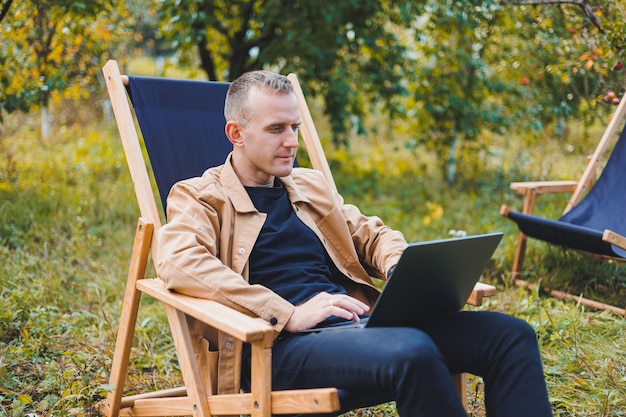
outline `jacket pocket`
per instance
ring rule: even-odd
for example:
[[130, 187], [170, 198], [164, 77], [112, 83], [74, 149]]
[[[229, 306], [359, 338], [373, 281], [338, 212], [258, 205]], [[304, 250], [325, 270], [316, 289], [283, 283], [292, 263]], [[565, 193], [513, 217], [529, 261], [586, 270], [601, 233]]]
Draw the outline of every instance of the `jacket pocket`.
[[209, 341], [203, 337], [199, 337], [199, 343], [197, 344], [196, 357], [202, 380], [207, 391], [211, 394], [217, 394], [217, 373], [219, 352], [215, 350], [211, 352]]

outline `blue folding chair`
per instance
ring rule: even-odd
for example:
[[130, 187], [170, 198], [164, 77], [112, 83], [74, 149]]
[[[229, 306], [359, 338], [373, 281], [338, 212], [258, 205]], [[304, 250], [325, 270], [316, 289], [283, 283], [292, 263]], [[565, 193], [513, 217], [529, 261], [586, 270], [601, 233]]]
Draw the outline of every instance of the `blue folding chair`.
[[[102, 68], [134, 186], [141, 214], [137, 227], [110, 379], [113, 389], [100, 405], [100, 412], [105, 416], [132, 415], [168, 416], [187, 415], [206, 417], [213, 415], [239, 415], [268, 416], [272, 414], [327, 413], [340, 409], [336, 388], [282, 391], [271, 391], [271, 351], [274, 335], [274, 329], [262, 320], [250, 317], [210, 300], [198, 299], [167, 291], [159, 278], [144, 279], [150, 251], [156, 251], [156, 232], [161, 225], [168, 192], [172, 185], [179, 180], [201, 175], [209, 167], [222, 164], [232, 147], [225, 135], [223, 109], [228, 83], [193, 81], [121, 76], [116, 61], [110, 61]], [[141, 293], [146, 293], [164, 303], [185, 386], [123, 397], [124, 388]], [[187, 316], [203, 321], [217, 332], [224, 332], [252, 345], [252, 389], [250, 393], [217, 393], [218, 353], [208, 351], [196, 358], [196, 342], [191, 340]], [[132, 114], [131, 103], [135, 111], [160, 198], [161, 208], [155, 195]], [[317, 160], [325, 160], [324, 156], [315, 155]]]
[[[626, 113], [626, 99], [622, 99], [599, 143], [580, 181], [515, 182], [510, 185], [512, 189], [525, 196], [524, 206], [522, 212], [515, 211], [504, 205], [500, 208], [500, 214], [516, 222], [519, 229], [518, 239], [512, 271], [512, 280], [519, 285], [528, 286], [527, 282], [521, 278], [527, 236], [553, 244], [576, 250], [600, 259], [625, 260], [626, 256], [626, 130], [624, 127], [616, 142], [599, 178], [595, 180], [601, 161]], [[531, 214], [536, 196], [541, 194], [574, 191], [562, 217], [557, 220], [546, 219]], [[548, 290], [551, 294], [560, 298], [572, 298], [581, 303], [595, 308], [609, 310], [621, 315], [625, 315], [625, 309], [556, 290]]]

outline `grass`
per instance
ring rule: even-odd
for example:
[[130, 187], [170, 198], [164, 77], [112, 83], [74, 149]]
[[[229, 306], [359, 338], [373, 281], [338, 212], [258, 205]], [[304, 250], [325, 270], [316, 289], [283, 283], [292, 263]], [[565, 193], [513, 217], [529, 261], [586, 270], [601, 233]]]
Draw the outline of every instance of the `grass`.
[[[4, 265], [0, 269], [0, 416], [96, 416], [96, 404], [111, 389], [108, 380], [137, 212], [132, 186], [114, 124], [77, 111], [58, 114], [53, 136], [46, 142], [39, 141], [35, 123], [26, 114], [9, 116], [0, 141], [0, 254]], [[469, 145], [464, 154], [477, 156], [462, 160], [463, 180], [453, 187], [445, 186], [430, 155], [371, 137], [353, 146], [350, 152], [328, 149], [338, 184], [348, 202], [357, 203], [365, 213], [378, 214], [391, 225], [404, 231], [408, 241], [444, 237], [455, 229], [473, 233], [500, 229], [506, 234], [484, 277], [499, 287], [499, 293], [480, 308], [501, 311], [526, 320], [537, 330], [552, 404], [556, 416], [617, 416], [626, 414], [626, 351], [622, 348], [626, 335], [626, 320], [609, 313], [593, 311], [569, 301], [560, 301], [507, 284], [516, 234], [514, 225], [496, 214], [502, 202], [518, 207], [522, 204], [508, 189], [508, 181], [529, 178], [563, 178], [589, 149], [587, 137], [571, 138], [572, 146], [551, 139], [538, 152], [530, 151], [523, 140], [505, 143], [502, 138], [486, 138], [483, 148]], [[624, 265], [598, 263], [578, 255], [531, 241], [526, 270], [529, 279], [573, 287], [574, 291], [594, 294], [626, 305]], [[170, 387], [181, 382], [178, 365], [161, 306], [146, 297], [142, 302], [126, 391]], [[469, 387], [472, 416], [484, 416], [481, 379], [472, 377]], [[555, 215], [565, 202], [563, 197], [551, 197], [536, 208], [545, 215]], [[351, 416], [394, 416], [391, 403], [378, 407], [354, 411]]]

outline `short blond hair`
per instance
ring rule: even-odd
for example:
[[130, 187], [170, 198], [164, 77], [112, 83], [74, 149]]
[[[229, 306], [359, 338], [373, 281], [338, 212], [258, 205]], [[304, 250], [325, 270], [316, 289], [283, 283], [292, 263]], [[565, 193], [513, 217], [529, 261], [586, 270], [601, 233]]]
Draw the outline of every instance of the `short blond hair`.
[[253, 88], [257, 88], [266, 93], [280, 95], [293, 93], [293, 86], [286, 76], [269, 71], [260, 70], [245, 73], [232, 82], [227, 93], [224, 110], [226, 121], [235, 121], [246, 125], [250, 119], [252, 110], [247, 105], [249, 92]]

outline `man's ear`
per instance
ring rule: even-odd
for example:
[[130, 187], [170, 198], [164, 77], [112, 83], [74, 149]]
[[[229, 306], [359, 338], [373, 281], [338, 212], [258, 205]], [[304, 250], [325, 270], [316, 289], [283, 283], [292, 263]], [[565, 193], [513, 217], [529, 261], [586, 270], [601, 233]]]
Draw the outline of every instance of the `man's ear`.
[[228, 121], [225, 126], [225, 133], [230, 142], [236, 147], [243, 145], [243, 140], [241, 134], [241, 126], [238, 122], [234, 121]]

